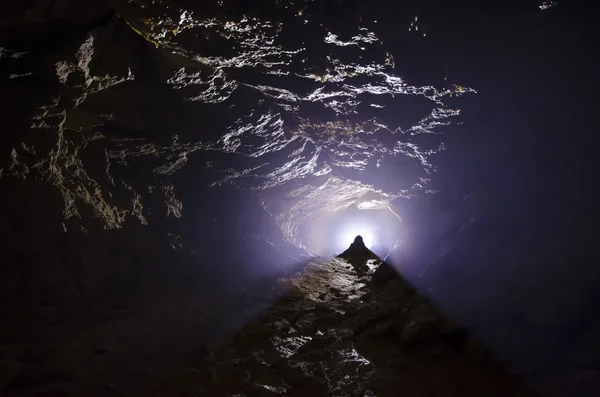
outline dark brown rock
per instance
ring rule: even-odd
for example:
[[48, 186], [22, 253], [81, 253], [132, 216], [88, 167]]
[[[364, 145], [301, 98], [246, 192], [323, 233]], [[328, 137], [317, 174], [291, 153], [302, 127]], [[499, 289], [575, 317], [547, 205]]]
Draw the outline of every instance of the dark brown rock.
[[594, 370], [580, 371], [573, 376], [568, 387], [567, 395], [570, 397], [594, 397], [600, 395], [600, 371]]
[[375, 271], [373, 275], [372, 280], [375, 285], [385, 285], [389, 281], [399, 276], [391, 266], [381, 261], [379, 267]]

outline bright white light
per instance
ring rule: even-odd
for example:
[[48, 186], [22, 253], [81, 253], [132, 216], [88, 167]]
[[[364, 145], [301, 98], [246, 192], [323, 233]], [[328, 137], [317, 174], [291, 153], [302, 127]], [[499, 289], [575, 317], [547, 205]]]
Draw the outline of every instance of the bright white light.
[[362, 236], [364, 242], [367, 247], [371, 247], [375, 243], [375, 239], [374, 232], [371, 228], [367, 227], [361, 227], [357, 225], [352, 226], [347, 226], [343, 228], [340, 232], [340, 238], [339, 242], [340, 246], [344, 249], [348, 248], [355, 238], [358, 235]]
[[363, 202], [358, 204], [358, 208], [361, 209], [371, 209], [377, 207], [377, 206], [378, 205], [371, 201], [367, 202]]

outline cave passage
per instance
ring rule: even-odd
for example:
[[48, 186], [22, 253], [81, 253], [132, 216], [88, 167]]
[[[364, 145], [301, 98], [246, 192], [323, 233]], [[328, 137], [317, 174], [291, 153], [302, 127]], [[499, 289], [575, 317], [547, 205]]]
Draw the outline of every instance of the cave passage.
[[600, 270], [597, 245], [597, 181], [598, 25], [590, 6], [580, 1], [300, 0], [109, 0], [25, 0], [4, 5], [0, 18], [0, 321], [0, 395], [5, 396], [305, 397], [492, 396], [595, 397], [600, 395]]

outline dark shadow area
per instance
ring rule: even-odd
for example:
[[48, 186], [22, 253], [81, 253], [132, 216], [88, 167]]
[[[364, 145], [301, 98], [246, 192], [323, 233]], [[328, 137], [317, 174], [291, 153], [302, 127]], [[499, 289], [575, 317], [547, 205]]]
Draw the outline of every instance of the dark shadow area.
[[588, 55], [596, 44], [586, 9], [581, 2], [560, 2], [547, 12], [528, 13], [525, 2], [513, 9], [497, 2], [493, 10], [476, 9], [478, 17], [467, 22], [457, 9], [449, 9], [437, 20], [462, 21], [443, 40], [434, 56], [447, 65], [449, 73], [481, 90], [464, 108], [473, 110], [465, 114], [464, 123], [447, 141], [449, 150], [440, 158], [442, 167], [434, 182], [442, 192], [410, 200], [397, 199], [393, 208], [402, 216], [409, 233], [405, 242], [387, 259], [414, 285], [433, 299], [453, 320], [469, 329], [548, 396], [594, 396], [600, 389], [597, 342], [592, 342], [600, 332], [597, 318], [599, 274], [595, 232], [598, 207], [595, 203], [595, 185], [583, 181], [594, 179], [597, 168], [592, 152], [597, 128], [593, 127], [591, 104], [596, 102], [598, 80], [594, 77], [598, 62]]
[[[39, 222], [38, 214], [31, 212], [31, 225], [21, 218], [18, 224], [8, 228], [15, 209], [4, 205], [0, 213], [3, 220], [2, 237], [6, 244], [0, 257], [5, 268], [1, 282], [0, 317], [4, 326], [0, 329], [2, 395], [15, 396], [62, 395], [109, 396], [115, 394], [165, 396], [167, 392], [182, 393], [185, 385], [171, 381], [197, 365], [198, 361], [226, 342], [246, 324], [276, 302], [279, 292], [272, 289], [277, 279], [291, 274], [303, 267], [303, 263], [282, 255], [277, 263], [253, 263], [257, 273], [232, 272], [248, 257], [223, 254], [212, 263], [214, 267], [199, 266], [202, 245], [195, 246], [198, 253], [172, 248], [181, 240], [168, 238], [159, 228], [130, 225], [116, 233], [112, 231], [92, 230], [93, 235], [74, 232], [54, 233], [51, 226]], [[254, 240], [253, 255], [274, 258], [268, 246]], [[40, 241], [35, 251], [23, 245], [24, 236]], [[37, 192], [42, 191], [42, 185], [31, 186]], [[15, 191], [24, 192], [22, 183]]]
[[[600, 279], [597, 267], [598, 259], [594, 254], [593, 241], [585, 228], [586, 221], [564, 207], [556, 207], [552, 204], [540, 205], [534, 210], [535, 204], [526, 202], [525, 189], [520, 190], [518, 196], [507, 197], [508, 190], [495, 190], [489, 186], [464, 197], [448, 210], [442, 210], [437, 201], [414, 203], [409, 211], [416, 223], [410, 225], [410, 237], [422, 240], [412, 246], [410, 239], [389, 258], [395, 269], [404, 275], [421, 291], [425, 293], [456, 322], [473, 333], [516, 371], [526, 375], [532, 383], [551, 396], [567, 393], [574, 395], [592, 395], [599, 389], [592, 372], [597, 368], [597, 355], [591, 335], [597, 335], [599, 324], [595, 315], [598, 301], [597, 288]], [[530, 185], [527, 189], [532, 195], [536, 189]]]
[[[243, 216], [238, 214], [238, 234], [221, 230], [206, 234], [214, 220], [190, 219], [201, 235], [196, 242], [183, 241], [177, 228], [170, 224], [146, 225], [131, 223], [117, 231], [103, 229], [101, 224], [70, 222], [65, 232], [61, 224], [62, 197], [48, 184], [40, 181], [15, 181], [4, 180], [2, 184], [4, 193], [0, 198], [0, 236], [3, 242], [0, 258], [4, 273], [0, 280], [0, 350], [1, 395], [5, 396], [79, 395], [103, 397], [121, 393], [128, 395], [169, 395], [156, 391], [165, 382], [178, 393], [182, 390], [169, 382], [233, 336], [246, 324], [275, 302], [279, 295], [272, 289], [277, 279], [289, 276], [302, 268], [306, 262], [291, 257], [302, 252], [298, 248], [285, 250], [286, 244], [278, 239], [278, 249], [259, 238], [243, 239], [254, 231], [256, 237], [268, 230], [268, 219], [257, 225], [255, 214], [242, 223]], [[218, 191], [203, 194], [208, 203], [221, 201], [235, 193]], [[214, 250], [225, 245], [236, 246], [236, 250]], [[35, 204], [40, 195], [44, 197], [45, 208]]]

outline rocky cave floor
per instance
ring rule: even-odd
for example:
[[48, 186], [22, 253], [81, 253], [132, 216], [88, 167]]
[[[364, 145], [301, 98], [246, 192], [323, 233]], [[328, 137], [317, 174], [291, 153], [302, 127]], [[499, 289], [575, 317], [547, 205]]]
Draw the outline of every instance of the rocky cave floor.
[[[2, 393], [7, 396], [343, 396], [535, 396], [518, 377], [508, 374], [489, 352], [453, 325], [426, 299], [396, 275], [395, 271], [373, 255], [364, 257], [311, 260], [303, 270], [290, 278], [278, 280], [270, 289], [247, 293], [236, 300], [247, 306], [247, 313], [255, 318], [243, 324], [233, 318], [225, 325], [226, 307], [218, 314], [206, 312], [206, 301], [164, 304], [134, 313], [117, 306], [100, 321], [79, 326], [52, 321], [53, 312], [42, 313], [37, 326], [46, 338], [33, 345], [13, 344], [2, 353]], [[210, 347], [199, 341], [217, 340], [221, 341]]]
[[378, 259], [366, 259], [357, 263], [338, 258], [328, 262], [311, 262], [302, 273], [280, 285], [292, 287], [277, 304], [267, 310], [259, 319], [248, 325], [229, 343], [209, 358], [208, 370], [199, 372], [200, 384], [206, 396], [274, 396], [279, 395], [302, 396], [459, 396], [533, 396], [519, 380], [505, 373], [485, 350], [446, 320], [436, 308], [399, 278]]

